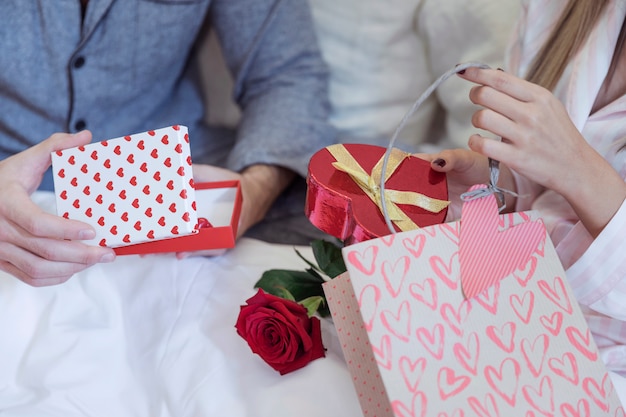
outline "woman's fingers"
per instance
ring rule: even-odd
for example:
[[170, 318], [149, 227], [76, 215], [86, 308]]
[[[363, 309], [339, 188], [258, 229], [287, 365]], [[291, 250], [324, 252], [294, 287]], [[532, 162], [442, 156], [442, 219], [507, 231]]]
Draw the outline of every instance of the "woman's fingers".
[[470, 151], [463, 149], [447, 149], [430, 156], [431, 166], [435, 171], [444, 172], [471, 173], [473, 177], [480, 174], [483, 171], [488, 168], [487, 161], [480, 156]]
[[472, 125], [476, 128], [491, 132], [495, 136], [508, 138], [509, 137], [516, 138], [519, 134], [519, 125], [505, 116], [495, 111], [488, 109], [482, 109], [475, 112], [472, 116]]
[[478, 134], [473, 134], [468, 141], [468, 147], [475, 152], [498, 161], [509, 161], [515, 158], [515, 154], [516, 150], [512, 144], [496, 139], [485, 137]]
[[468, 68], [463, 74], [459, 74], [460, 77], [477, 84], [490, 87], [495, 90], [522, 102], [527, 102], [531, 101], [540, 87], [503, 71], [491, 69]]

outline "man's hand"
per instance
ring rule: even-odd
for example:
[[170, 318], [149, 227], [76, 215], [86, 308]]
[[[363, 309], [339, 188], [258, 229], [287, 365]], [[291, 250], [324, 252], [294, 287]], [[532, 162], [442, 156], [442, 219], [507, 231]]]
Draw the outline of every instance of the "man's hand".
[[[193, 169], [195, 183], [231, 180], [240, 180], [243, 199], [241, 214], [238, 228], [237, 237], [241, 236], [251, 227], [262, 220], [273, 203], [283, 190], [288, 186], [295, 176], [293, 172], [282, 167], [267, 165], [254, 165], [247, 168], [241, 173], [234, 172], [229, 170], [208, 165], [194, 164]], [[201, 251], [190, 253], [177, 253], [177, 258], [183, 258], [190, 255], [218, 255], [225, 252], [225, 250], [214, 250], [210, 251]]]
[[64, 282], [74, 274], [98, 262], [111, 262], [116, 258], [112, 249], [85, 245], [79, 241], [91, 239], [96, 235], [94, 229], [85, 223], [66, 219], [46, 213], [33, 203], [30, 196], [38, 187], [45, 172], [51, 164], [51, 152], [87, 144], [91, 141], [91, 133], [86, 131], [75, 134], [66, 134], [58, 133], [37, 145], [0, 162], [0, 269], [13, 275], [28, 284], [35, 286], [55, 285]]

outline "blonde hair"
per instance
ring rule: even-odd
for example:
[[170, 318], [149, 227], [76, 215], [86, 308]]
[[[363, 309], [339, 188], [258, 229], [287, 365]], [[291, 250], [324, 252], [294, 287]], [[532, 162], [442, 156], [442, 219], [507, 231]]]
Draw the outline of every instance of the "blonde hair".
[[539, 52], [525, 78], [552, 91], [562, 75], [567, 64], [584, 43], [610, 0], [570, 0], [566, 6], [561, 17], [555, 26], [547, 41]]

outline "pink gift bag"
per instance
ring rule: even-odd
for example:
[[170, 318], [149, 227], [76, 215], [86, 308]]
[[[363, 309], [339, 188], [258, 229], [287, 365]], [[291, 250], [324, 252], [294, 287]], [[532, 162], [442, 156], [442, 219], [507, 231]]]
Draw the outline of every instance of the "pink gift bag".
[[349, 272], [323, 285], [346, 360], [365, 416], [430, 417], [563, 416], [624, 416], [624, 412], [578, 305], [572, 294], [559, 259], [542, 223], [533, 212], [499, 215], [495, 197], [490, 196], [465, 202], [460, 222], [440, 224], [407, 232], [394, 234], [345, 247], [342, 252]]

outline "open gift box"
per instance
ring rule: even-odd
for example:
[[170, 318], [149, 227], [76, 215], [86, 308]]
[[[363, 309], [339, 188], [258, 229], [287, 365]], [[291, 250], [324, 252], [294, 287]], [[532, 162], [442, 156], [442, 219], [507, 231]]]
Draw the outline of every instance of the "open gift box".
[[210, 221], [210, 227], [200, 227], [197, 233], [185, 236], [126, 246], [118, 247], [114, 249], [117, 255], [125, 255], [170, 252], [182, 252], [231, 248], [235, 246], [237, 232], [242, 201], [241, 189], [239, 181], [224, 181], [220, 182], [201, 183], [195, 184], [195, 193], [198, 218], [204, 218]]
[[[241, 205], [241, 191], [238, 181], [197, 184], [193, 181], [188, 131], [185, 126], [174, 125], [164, 128], [103, 141], [51, 153], [58, 214], [65, 218], [82, 221], [93, 226], [97, 236], [87, 243], [114, 248], [118, 254], [191, 251], [228, 248], [234, 246]], [[207, 220], [211, 227], [199, 227], [199, 217]]]

